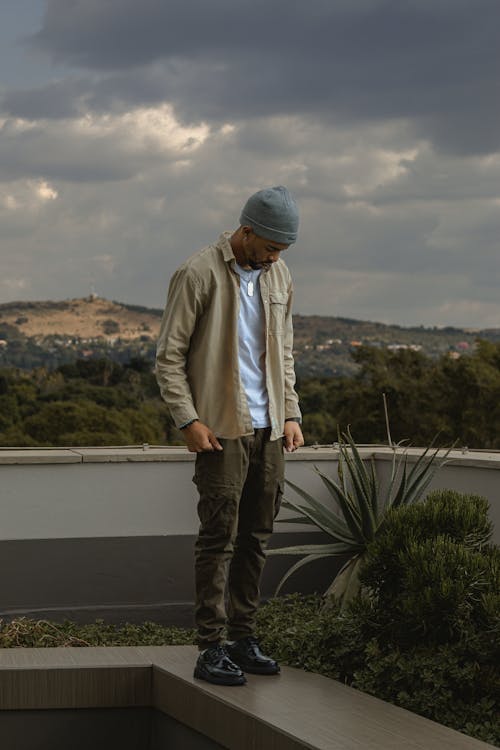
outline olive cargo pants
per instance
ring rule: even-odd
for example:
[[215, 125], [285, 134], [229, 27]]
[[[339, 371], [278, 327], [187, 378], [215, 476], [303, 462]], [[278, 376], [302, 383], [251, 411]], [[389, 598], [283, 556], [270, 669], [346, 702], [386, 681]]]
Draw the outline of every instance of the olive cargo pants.
[[270, 427], [254, 430], [254, 435], [233, 439], [219, 439], [224, 451], [205, 452], [197, 454], [194, 480], [199, 492], [198, 513], [201, 525], [195, 547], [195, 580], [196, 592], [195, 615], [199, 647], [221, 642], [226, 624], [228, 639], [234, 640], [253, 634], [255, 617], [260, 597], [260, 582], [265, 560], [265, 548], [273, 529], [273, 521], [279, 510], [284, 480], [284, 460], [282, 439], [270, 441]]

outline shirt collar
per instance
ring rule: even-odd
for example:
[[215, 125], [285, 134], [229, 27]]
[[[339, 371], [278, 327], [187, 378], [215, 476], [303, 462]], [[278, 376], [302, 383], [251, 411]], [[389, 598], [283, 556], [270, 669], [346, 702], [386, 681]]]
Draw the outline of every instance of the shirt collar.
[[221, 251], [224, 259], [224, 261], [228, 262], [232, 261], [236, 261], [230, 242], [231, 232], [227, 231], [228, 232], [223, 232], [220, 236], [217, 244]]

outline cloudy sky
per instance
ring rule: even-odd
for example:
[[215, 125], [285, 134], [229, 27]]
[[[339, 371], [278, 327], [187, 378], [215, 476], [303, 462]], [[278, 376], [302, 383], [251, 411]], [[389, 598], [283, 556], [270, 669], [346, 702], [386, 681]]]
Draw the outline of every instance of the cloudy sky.
[[101, 296], [134, 304], [163, 307], [169, 276], [186, 257], [218, 237], [219, 231], [236, 228], [242, 204], [252, 192], [267, 185], [286, 184], [301, 208], [300, 238], [285, 256], [296, 282], [296, 311], [412, 325], [500, 326], [500, 0], [103, 0], [2, 0], [0, 15], [0, 301], [81, 298], [93, 287]]

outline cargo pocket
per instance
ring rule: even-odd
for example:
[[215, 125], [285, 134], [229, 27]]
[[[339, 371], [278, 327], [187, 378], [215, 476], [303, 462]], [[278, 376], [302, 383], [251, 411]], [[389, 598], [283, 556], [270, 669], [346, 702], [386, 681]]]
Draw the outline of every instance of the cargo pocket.
[[285, 329], [285, 320], [288, 301], [288, 295], [286, 292], [276, 291], [272, 291], [269, 295], [269, 332], [274, 333], [283, 334]]
[[228, 542], [232, 540], [236, 534], [236, 530], [238, 514], [238, 503], [230, 489], [222, 488], [215, 488], [211, 496], [202, 496], [198, 503], [197, 510], [201, 525], [200, 533], [214, 539], [220, 539]]

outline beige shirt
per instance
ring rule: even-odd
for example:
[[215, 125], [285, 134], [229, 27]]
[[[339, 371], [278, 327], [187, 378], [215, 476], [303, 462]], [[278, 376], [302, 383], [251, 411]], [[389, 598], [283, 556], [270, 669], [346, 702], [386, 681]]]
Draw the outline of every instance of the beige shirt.
[[[171, 279], [157, 347], [156, 375], [162, 396], [168, 406], [176, 426], [198, 418], [219, 437], [234, 438], [254, 433], [252, 422], [239, 372], [238, 351], [239, 277], [234, 270], [235, 258], [230, 243], [230, 233], [223, 233], [215, 244], [209, 246], [187, 260], [176, 272]], [[266, 383], [269, 400], [269, 414], [271, 425], [271, 441], [283, 436], [285, 419], [300, 418], [292, 352], [293, 337], [291, 304], [292, 300], [292, 280], [285, 264], [281, 259], [260, 275], [260, 289], [265, 315], [266, 343]]]

